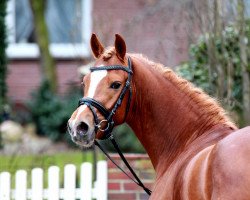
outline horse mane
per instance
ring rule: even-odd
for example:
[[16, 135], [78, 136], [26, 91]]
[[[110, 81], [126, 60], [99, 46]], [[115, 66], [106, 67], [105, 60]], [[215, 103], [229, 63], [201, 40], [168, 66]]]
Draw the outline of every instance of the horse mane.
[[[198, 111], [201, 119], [205, 118], [207, 122], [212, 125], [224, 124], [234, 129], [237, 129], [237, 127], [233, 121], [229, 117], [227, 113], [221, 106], [218, 101], [210, 96], [201, 89], [195, 86], [190, 82], [179, 76], [174, 71], [167, 67], [159, 63], [154, 62], [150, 60], [145, 56], [141, 54], [129, 54], [129, 55], [138, 59], [145, 63], [145, 64], [150, 66], [156, 71], [160, 73], [176, 87], [181, 91], [194, 102], [193, 107], [196, 107], [197, 113]], [[102, 55], [103, 60], [106, 61], [116, 54], [115, 47], [109, 47], [105, 49]]]
[[131, 54], [137, 58], [141, 59], [149, 65], [154, 69], [160, 73], [176, 87], [181, 91], [194, 102], [194, 106], [199, 113], [200, 114], [200, 118], [205, 118], [208, 123], [211, 124], [215, 125], [220, 124], [224, 124], [234, 129], [237, 129], [237, 127], [233, 121], [232, 121], [228, 115], [228, 114], [222, 107], [218, 101], [210, 96], [201, 89], [197, 87], [193, 84], [185, 79], [176, 74], [173, 70], [159, 63], [154, 62], [148, 59], [148, 58], [141, 54]]

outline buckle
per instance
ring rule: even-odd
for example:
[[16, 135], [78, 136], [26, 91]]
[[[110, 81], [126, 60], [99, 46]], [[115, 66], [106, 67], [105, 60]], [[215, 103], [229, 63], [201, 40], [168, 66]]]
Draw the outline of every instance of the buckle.
[[[99, 124], [96, 125], [98, 129], [102, 132], [104, 132], [108, 130], [110, 126], [109, 122], [107, 121], [109, 120], [104, 119], [100, 121]], [[102, 124], [107, 122], [107, 126], [104, 130], [102, 127]]]

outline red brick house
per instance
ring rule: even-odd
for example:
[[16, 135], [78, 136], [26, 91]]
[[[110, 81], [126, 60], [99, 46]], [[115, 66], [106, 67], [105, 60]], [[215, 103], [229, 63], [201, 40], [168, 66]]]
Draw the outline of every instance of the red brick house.
[[[127, 48], [129, 52], [143, 53], [150, 58], [167, 66], [174, 66], [187, 59], [188, 37], [185, 24], [186, 19], [182, 4], [171, 0], [130, 0], [126, 1], [98, 0], [84, 0], [66, 1], [62, 4], [61, 0], [49, 0], [46, 13], [51, 41], [50, 50], [56, 61], [58, 74], [59, 88], [59, 93], [64, 93], [71, 84], [79, 80], [79, 76], [77, 72], [78, 67], [92, 60], [91, 53], [89, 47], [89, 39], [92, 32], [96, 33], [105, 45], [112, 45], [114, 41], [114, 33], [120, 33], [124, 37], [127, 43]], [[13, 102], [24, 102], [29, 98], [30, 92], [36, 89], [40, 82], [40, 72], [38, 59], [39, 55], [38, 46], [34, 43], [33, 32], [32, 15], [30, 14], [28, 0], [9, 0], [8, 9], [7, 24], [9, 32], [8, 36], [9, 46], [7, 50], [7, 54], [9, 58], [9, 63], [8, 68], [9, 72], [7, 81], [9, 88], [8, 95]]]

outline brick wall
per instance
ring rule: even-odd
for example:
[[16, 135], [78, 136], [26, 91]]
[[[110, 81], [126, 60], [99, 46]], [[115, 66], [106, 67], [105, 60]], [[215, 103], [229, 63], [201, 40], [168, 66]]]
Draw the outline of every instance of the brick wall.
[[[132, 181], [122, 172], [110, 161], [108, 161], [108, 199], [111, 200], [146, 200], [150, 197], [141, 188]], [[144, 154], [126, 154], [125, 156], [130, 164], [144, 184], [151, 190], [153, 185], [155, 174], [154, 170], [148, 156]], [[126, 169], [118, 154], [111, 154], [111, 157], [121, 166]], [[130, 174], [128, 170], [125, 171]]]
[[[37, 60], [14, 60], [9, 62], [8, 67], [8, 75], [7, 79], [8, 91], [8, 96], [12, 101], [17, 102], [23, 102], [27, 101], [30, 97], [31, 92], [35, 90], [39, 86], [41, 79], [41, 70], [39, 64]], [[57, 68], [58, 88], [59, 94], [64, 94], [74, 83], [79, 85], [80, 81], [80, 77], [76, 69], [83, 64], [83, 61], [75, 60], [60, 60], [56, 62]]]
[[[195, 35], [195, 31], [189, 32], [187, 28], [191, 26], [185, 14], [189, 10], [182, 1], [162, 0], [131, 0], [115, 2], [111, 0], [93, 0], [92, 21], [93, 19], [93, 32], [97, 33], [99, 37], [105, 46], [113, 45], [114, 41], [114, 34], [119, 33], [125, 38], [127, 46], [128, 52], [143, 53], [151, 59], [167, 66], [175, 66], [188, 59], [188, 51], [189, 35]], [[9, 88], [8, 95], [12, 101], [16, 101], [23, 102], [29, 99], [31, 91], [37, 88], [41, 78], [37, 60], [11, 60], [9, 63], [9, 74], [7, 82]], [[59, 92], [64, 93], [67, 89], [70, 83], [78, 80], [77, 67], [83, 64], [82, 59], [87, 63], [93, 57], [70, 60], [57, 60], [59, 84]]]

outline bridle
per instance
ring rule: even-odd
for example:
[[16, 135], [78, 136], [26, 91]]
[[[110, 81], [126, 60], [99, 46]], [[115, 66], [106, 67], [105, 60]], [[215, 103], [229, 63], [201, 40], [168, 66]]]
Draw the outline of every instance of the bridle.
[[[88, 106], [92, 113], [94, 117], [95, 126], [95, 130], [96, 134], [99, 131], [104, 132], [104, 136], [100, 139], [107, 139], [110, 135], [114, 127], [115, 123], [113, 118], [117, 110], [121, 105], [125, 95], [128, 90], [129, 92], [129, 96], [128, 98], [124, 120], [125, 121], [127, 114], [128, 114], [131, 102], [132, 93], [131, 80], [133, 72], [132, 71], [131, 60], [128, 56], [128, 66], [118, 65], [105, 66], [95, 67], [91, 67], [90, 70], [91, 72], [103, 70], [122, 70], [128, 73], [128, 77], [124, 86], [118, 98], [111, 111], [107, 110], [101, 103], [92, 98], [87, 97], [83, 98], [80, 99], [79, 102], [78, 106], [84, 105]], [[100, 120], [98, 117], [96, 112], [94, 108], [95, 108], [103, 115], [104, 119]], [[102, 124], [106, 124], [106, 128], [102, 128]]]
[[[118, 65], [103, 66], [95, 67], [91, 67], [90, 70], [92, 72], [102, 70], [122, 70], [128, 73], [128, 77], [124, 86], [118, 98], [111, 111], [107, 110], [101, 103], [92, 98], [86, 97], [80, 99], [78, 106], [84, 105], [88, 106], [92, 113], [94, 118], [95, 128], [95, 134], [99, 131], [104, 132], [104, 134], [101, 140], [105, 139], [109, 139], [125, 164], [133, 175], [135, 179], [134, 179], [126, 172], [116, 163], [114, 161], [99, 143], [95, 139], [95, 145], [99, 147], [108, 158], [124, 173], [133, 181], [138, 185], [143, 188], [148, 195], [151, 195], [151, 190], [144, 186], [144, 185], [133, 170], [122, 153], [119, 147], [112, 134], [112, 131], [114, 127], [115, 123], [113, 118], [116, 113], [117, 109], [121, 106], [122, 102], [127, 91], [129, 91], [129, 95], [127, 103], [125, 112], [124, 121], [125, 121], [130, 108], [131, 101], [132, 95], [132, 90], [131, 83], [133, 71], [132, 70], [132, 65], [130, 57], [128, 57], [128, 66]], [[96, 111], [95, 108], [103, 115], [104, 119], [100, 120], [97, 115]], [[106, 124], [106, 128], [102, 128], [102, 124]]]

